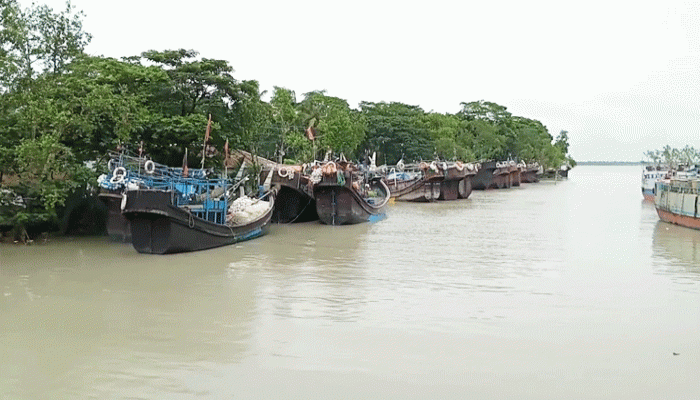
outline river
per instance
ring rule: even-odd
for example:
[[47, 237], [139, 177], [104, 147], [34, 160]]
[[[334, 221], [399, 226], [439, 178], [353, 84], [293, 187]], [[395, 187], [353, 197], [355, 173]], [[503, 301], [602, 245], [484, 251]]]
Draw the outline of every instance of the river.
[[569, 180], [524, 185], [507, 190], [474, 191], [468, 200], [427, 204], [390, 203], [387, 218], [376, 223], [337, 227], [312, 223], [273, 225], [268, 236], [231, 246], [193, 253], [161, 256], [137, 254], [129, 244], [110, 243], [106, 237], [54, 238], [32, 245], [0, 245], [0, 399], [337, 399], [393, 398], [398, 399], [698, 399], [700, 391], [700, 232], [659, 222], [652, 204], [641, 200], [641, 166], [581, 166], [570, 171]]

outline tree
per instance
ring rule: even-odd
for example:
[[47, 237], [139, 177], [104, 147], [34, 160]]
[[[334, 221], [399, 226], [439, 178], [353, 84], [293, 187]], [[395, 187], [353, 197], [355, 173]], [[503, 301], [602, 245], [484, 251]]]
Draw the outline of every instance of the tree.
[[17, 159], [17, 179], [16, 184], [8, 186], [13, 194], [19, 196], [22, 200], [14, 203], [10, 209], [0, 213], [0, 225], [12, 225], [21, 232], [20, 236], [27, 237], [26, 230], [29, 226], [44, 224], [49, 226], [56, 225], [58, 208], [64, 205], [67, 198], [70, 193], [80, 187], [84, 187], [88, 181], [95, 178], [82, 163], [76, 163], [71, 150], [59, 142], [59, 135], [55, 133], [49, 133], [35, 139], [24, 139], [17, 145], [15, 150]]
[[[299, 113], [296, 108], [296, 97], [294, 92], [288, 89], [275, 86], [273, 94], [270, 102], [272, 117], [273, 128], [275, 131], [277, 140], [275, 146], [275, 156], [281, 164], [292, 146], [298, 145], [290, 139], [292, 132], [300, 127], [299, 122]], [[299, 143], [307, 143], [304, 139]]]
[[44, 5], [33, 7], [30, 27], [34, 33], [32, 39], [36, 39], [37, 46], [31, 51], [43, 62], [44, 71], [50, 71], [55, 74], [61, 72], [70, 61], [81, 54], [92, 38], [91, 34], [83, 31], [82, 26], [83, 12], [76, 10], [69, 0], [67, 0], [65, 10], [57, 14], [49, 7]]
[[560, 149], [563, 155], [564, 154], [568, 154], [569, 143], [568, 140], [568, 131], [562, 129], [556, 139], [556, 141], [554, 145]]
[[16, 85], [19, 73], [22, 69], [21, 56], [19, 49], [23, 41], [26, 40], [26, 22], [19, 6], [16, 0], [0, 0], [0, 96], [10, 90]]
[[91, 40], [91, 35], [82, 29], [83, 12], [78, 10], [67, 0], [65, 10], [57, 13], [51, 8], [45, 5], [34, 5], [24, 11], [20, 9], [16, 0], [0, 0], [2, 29], [0, 36], [0, 74], [2, 81], [0, 93], [15, 87], [23, 81], [28, 81], [34, 78], [37, 72], [46, 72], [59, 73], [70, 61], [83, 54], [84, 49]]
[[474, 156], [467, 143], [466, 136], [462, 134], [465, 129], [465, 124], [460, 118], [454, 115], [431, 112], [426, 114], [424, 119], [431, 137], [433, 141], [437, 156], [443, 159], [473, 160]]
[[234, 131], [237, 135], [236, 142], [238, 146], [246, 149], [253, 154], [268, 157], [274, 152], [274, 139], [272, 139], [270, 130], [272, 109], [270, 105], [262, 100], [265, 93], [260, 91], [258, 82], [254, 80], [247, 80], [241, 83], [238, 99], [231, 107], [230, 116], [234, 123]]
[[514, 150], [515, 136], [509, 125], [512, 115], [508, 112], [506, 107], [490, 102], [482, 100], [468, 103], [464, 102], [461, 103], [462, 108], [458, 114], [465, 122], [465, 129], [472, 137], [472, 148], [477, 158], [482, 159], [504, 159], [514, 156]]
[[316, 146], [320, 149], [330, 150], [336, 153], [344, 153], [347, 157], [351, 157], [365, 137], [365, 125], [364, 118], [351, 110], [346, 100], [326, 95], [323, 91], [313, 91], [305, 94], [304, 98], [298, 106], [301, 117], [306, 131], [310, 131]]
[[419, 107], [396, 102], [388, 103], [382, 102], [378, 103], [362, 102], [359, 109], [367, 123], [367, 134], [363, 145], [368, 153], [379, 152], [379, 159], [393, 165], [403, 158], [406, 162], [434, 158], [435, 144], [431, 137], [424, 111]]

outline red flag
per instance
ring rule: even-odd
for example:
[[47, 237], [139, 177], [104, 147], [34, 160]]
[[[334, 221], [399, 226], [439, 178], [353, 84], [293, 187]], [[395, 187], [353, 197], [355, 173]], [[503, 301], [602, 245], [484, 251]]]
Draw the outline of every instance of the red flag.
[[187, 154], [187, 147], [185, 150], [185, 154], [183, 159], [182, 176], [184, 177], [188, 177], [189, 173], [188, 169]]
[[209, 114], [208, 124], [207, 124], [204, 142], [205, 145], [205, 147], [208, 142], [210, 137], [211, 127], [212, 120], [211, 119], [211, 114]]

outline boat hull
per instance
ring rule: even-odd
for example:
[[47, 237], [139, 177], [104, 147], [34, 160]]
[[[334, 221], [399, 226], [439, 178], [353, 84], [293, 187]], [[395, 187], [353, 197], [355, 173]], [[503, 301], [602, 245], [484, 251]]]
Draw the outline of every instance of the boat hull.
[[531, 169], [529, 168], [521, 172], [521, 176], [520, 177], [521, 183], [535, 183], [539, 182], [538, 170], [536, 169]]
[[197, 216], [183, 208], [177, 207], [172, 204], [170, 192], [159, 190], [140, 190], [126, 192], [127, 198], [123, 212], [124, 216], [128, 219], [131, 225], [131, 242], [138, 253], [161, 254], [188, 252], [208, 249], [228, 245], [262, 236], [267, 232], [272, 213], [273, 206], [260, 218], [248, 224], [232, 226], [215, 223]]
[[463, 179], [458, 180], [443, 180], [440, 184], [440, 191], [439, 195], [438, 200], [448, 200], [446, 201], [457, 200], [459, 197], [459, 187], [460, 183]]
[[672, 212], [660, 209], [657, 208], [657, 213], [662, 221], [686, 227], [694, 229], [700, 229], [700, 218], [677, 214]]
[[123, 197], [122, 190], [111, 190], [103, 189], [98, 195], [99, 199], [106, 205], [108, 210], [106, 228], [107, 228], [107, 232], [111, 240], [117, 242], [129, 243], [131, 240], [131, 229], [129, 220], [123, 216], [121, 208]]
[[391, 195], [396, 201], [419, 202], [428, 202], [435, 201], [441, 196], [441, 181], [436, 181], [419, 178], [414, 180], [405, 182], [393, 182], [389, 181], [388, 185]]
[[654, 191], [652, 190], [647, 189], [643, 188], [642, 190], [642, 194], [645, 201], [654, 201], [655, 197]]
[[472, 186], [474, 190], [480, 190], [495, 189], [508, 188], [512, 186], [512, 182], [511, 173], [507, 166], [499, 166], [501, 163], [491, 162], [486, 162], [482, 163], [472, 182]]
[[654, 200], [657, 213], [662, 221], [694, 229], [700, 229], [700, 196], [698, 193], [699, 180], [663, 180], [657, 182], [655, 188], [656, 195]]
[[469, 175], [462, 179], [459, 183], [459, 192], [458, 194], [460, 199], [467, 199], [473, 191], [472, 182], [473, 175]]
[[376, 200], [376, 204], [372, 204], [364, 198], [354, 189], [350, 183], [350, 177], [347, 176], [346, 184], [342, 185], [333, 182], [333, 180], [325, 178], [314, 186], [314, 196], [316, 203], [316, 208], [319, 219], [322, 223], [329, 225], [343, 225], [354, 224], [379, 220], [385, 218], [384, 208], [389, 198], [389, 190], [385, 184], [378, 179], [371, 182], [372, 187], [382, 190], [384, 197]]
[[279, 223], [305, 222], [318, 220], [312, 186], [307, 176], [303, 172], [303, 167], [298, 165], [270, 165], [262, 170], [260, 176], [260, 181], [264, 182], [264, 186], [270, 185], [266, 189], [272, 188], [276, 189], [277, 193], [275, 200], [275, 208], [272, 217], [272, 222]]

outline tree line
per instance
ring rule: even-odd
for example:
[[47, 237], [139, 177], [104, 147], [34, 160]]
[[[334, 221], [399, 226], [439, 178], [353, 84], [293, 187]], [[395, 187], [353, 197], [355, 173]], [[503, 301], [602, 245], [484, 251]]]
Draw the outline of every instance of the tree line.
[[683, 148], [673, 148], [668, 144], [661, 149], [651, 150], [645, 152], [644, 155], [647, 160], [653, 164], [658, 165], [663, 164], [669, 168], [677, 169], [681, 166], [691, 166], [700, 164], [700, 151], [688, 145]]
[[[505, 106], [483, 100], [460, 103], [461, 109], [455, 114], [427, 112], [418, 106], [394, 102], [361, 102], [357, 108], [351, 108], [346, 100], [328, 95], [325, 91], [313, 91], [298, 97], [293, 90], [276, 86], [271, 94], [261, 90], [257, 80], [237, 80], [228, 61], [201, 57], [196, 51], [187, 49], [151, 50], [119, 59], [90, 56], [83, 52], [92, 38], [81, 25], [85, 16], [67, 1], [65, 9], [57, 11], [41, 4], [22, 9], [16, 0], [0, 0], [0, 207], [0, 226], [55, 221], [69, 195], [94, 185], [96, 176], [104, 171], [107, 152], [119, 148], [142, 149], [157, 163], [180, 166], [186, 150], [191, 154], [201, 153], [204, 130], [211, 117], [211, 151], [205, 152], [207, 166], [222, 165], [224, 143], [279, 162], [298, 163], [311, 161], [330, 151], [358, 161], [376, 151], [378, 163], [406, 162], [438, 158], [467, 161], [516, 159], [552, 167], [575, 162], [568, 155], [568, 132], [562, 130], [555, 140], [544, 125], [536, 120], [512, 115]], [[32, 208], [16, 205], [18, 196], [37, 205]], [[195, 156], [190, 162], [199, 164]]]

